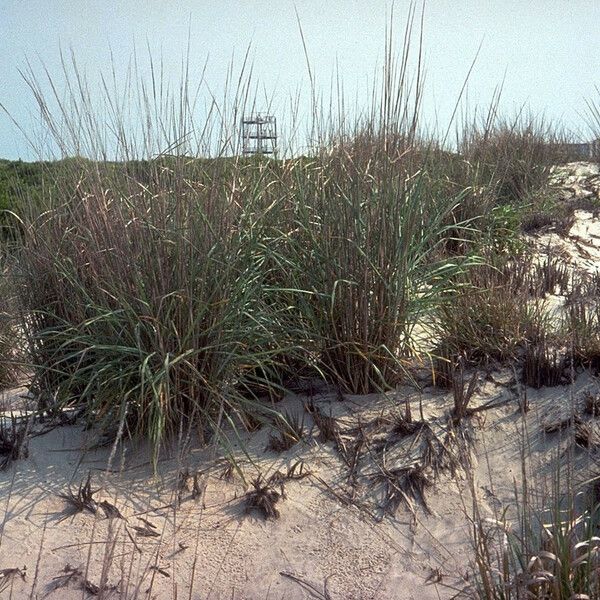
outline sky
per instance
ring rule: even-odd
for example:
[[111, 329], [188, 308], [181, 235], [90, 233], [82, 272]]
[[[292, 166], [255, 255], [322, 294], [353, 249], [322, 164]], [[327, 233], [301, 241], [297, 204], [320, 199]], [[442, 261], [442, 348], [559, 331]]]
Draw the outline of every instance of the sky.
[[[204, 93], [220, 95], [230, 63], [238, 70], [249, 47], [253, 81], [273, 102], [272, 111], [283, 111], [290, 98], [299, 97], [298, 112], [310, 113], [308, 70], [299, 22], [317, 89], [328, 90], [334, 73], [339, 73], [347, 98], [367, 103], [373, 78], [383, 61], [386, 24], [391, 24], [400, 39], [411, 4], [406, 0], [387, 1], [376, 0], [105, 0], [0, 0], [0, 103], [10, 114], [0, 111], [0, 158], [33, 159], [34, 153], [13, 121], [30, 137], [44, 136], [32, 93], [19, 72], [31, 67], [40, 79], [46, 68], [55, 81], [61, 95], [60, 56], [73, 51], [79, 68], [93, 78], [110, 68], [111, 55], [119, 79], [134, 55], [161, 57], [165, 72], [175, 77], [188, 50], [190, 79], [205, 77]], [[422, 118], [429, 125], [443, 129], [448, 125], [473, 60], [478, 56], [469, 78], [466, 96], [470, 109], [488, 105], [498, 85], [503, 82], [501, 109], [508, 115], [526, 105], [531, 112], [561, 124], [582, 139], [590, 136], [586, 121], [586, 101], [600, 102], [600, 0], [427, 0], [424, 9], [424, 57], [426, 79]], [[141, 60], [140, 77], [150, 77], [147, 62]]]

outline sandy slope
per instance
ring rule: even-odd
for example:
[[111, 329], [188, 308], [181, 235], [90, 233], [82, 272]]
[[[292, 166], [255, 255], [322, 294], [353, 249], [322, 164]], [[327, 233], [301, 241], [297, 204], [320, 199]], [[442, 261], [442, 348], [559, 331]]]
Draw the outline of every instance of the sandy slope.
[[[597, 213], [597, 209], [591, 210], [575, 210], [572, 226], [565, 235], [560, 235], [554, 231], [544, 231], [531, 237], [530, 242], [542, 253], [551, 252], [556, 256], [560, 256], [572, 269], [593, 274], [600, 270], [600, 220]], [[552, 177], [555, 183], [559, 188], [559, 199], [566, 202], [572, 203], [576, 206], [596, 206], [600, 197], [600, 165], [588, 163], [576, 162], [555, 168]]]
[[[345, 505], [334, 493], [344, 493], [347, 469], [331, 443], [322, 444], [313, 439], [281, 455], [265, 450], [268, 432], [266, 428], [248, 437], [249, 457], [237, 454], [247, 479], [259, 472], [267, 474], [301, 459], [312, 476], [286, 484], [286, 499], [279, 502], [280, 519], [271, 521], [244, 510], [244, 488], [238, 475], [231, 482], [221, 478], [223, 465], [196, 451], [181, 461], [174, 459], [161, 461], [157, 478], [153, 476], [144, 447], [119, 453], [120, 473], [103, 474], [108, 449], [81, 453], [87, 435], [77, 426], [62, 426], [30, 441], [30, 456], [0, 476], [0, 495], [3, 517], [0, 552], [0, 568], [27, 566], [26, 580], [15, 580], [13, 597], [85, 598], [78, 582], [52, 591], [66, 565], [88, 568], [87, 579], [99, 585], [105, 556], [113, 552], [107, 583], [130, 582], [129, 597], [176, 598], [310, 598], [310, 593], [283, 572], [297, 576], [322, 591], [325, 581], [331, 598], [449, 598], [470, 584], [469, 520], [472, 510], [469, 480], [462, 471], [454, 478], [443, 474], [425, 496], [431, 513], [416, 505], [414, 515], [404, 506], [378, 523], [370, 514], [379, 500], [370, 485], [359, 481], [356, 505]], [[522, 447], [529, 447], [531, 477], [552, 478], [555, 471], [551, 450], [569, 446], [568, 435], [544, 434], [539, 424], [553, 418], [552, 409], [569, 410], [586, 389], [598, 387], [589, 376], [580, 376], [575, 385], [528, 392], [532, 410], [523, 418], [512, 390], [490, 382], [482, 383], [474, 405], [492, 402], [501, 406], [471, 418], [476, 437], [473, 454], [474, 487], [481, 512], [492, 517], [514, 502], [514, 489], [522, 475]], [[348, 397], [340, 402], [335, 394], [320, 394], [314, 400], [345, 423], [363, 421], [395, 409], [398, 400], [409, 395], [415, 415], [421, 399], [428, 408], [426, 419], [443, 413], [450, 397], [428, 388], [421, 395], [409, 388], [400, 389], [397, 397]], [[83, 479], [91, 471], [94, 485], [103, 488], [96, 496], [117, 506], [128, 521], [83, 513], [61, 521], [65, 504], [57, 495]], [[202, 500], [192, 500], [185, 491], [180, 506], [176, 506], [177, 473], [184, 465], [203, 472], [201, 482], [205, 490]], [[140, 516], [157, 526], [158, 537], [137, 536], [134, 526], [143, 526]], [[576, 451], [579, 478], [588, 476], [588, 451]], [[300, 410], [302, 397], [287, 397], [285, 406]], [[494, 376], [508, 382], [510, 373]], [[164, 572], [148, 570], [154, 564]]]

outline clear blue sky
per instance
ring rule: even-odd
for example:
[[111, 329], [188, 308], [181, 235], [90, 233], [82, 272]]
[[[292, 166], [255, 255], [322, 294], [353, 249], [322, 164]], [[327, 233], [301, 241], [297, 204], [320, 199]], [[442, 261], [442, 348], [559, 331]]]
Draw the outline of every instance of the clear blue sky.
[[[383, 57], [384, 33], [391, 3], [379, 0], [172, 0], [0, 0], [0, 101], [26, 130], [33, 132], [37, 127], [31, 94], [18, 72], [29, 60], [36, 69], [43, 62], [52, 74], [60, 71], [60, 49], [74, 49], [79, 65], [91, 74], [107, 66], [111, 49], [118, 64], [128, 62], [134, 47], [145, 52], [147, 43], [155, 57], [162, 54], [167, 70], [178, 71], [190, 36], [190, 65], [193, 77], [199, 74], [208, 56], [207, 79], [213, 90], [219, 90], [232, 57], [239, 63], [250, 42], [255, 78], [269, 92], [282, 99], [307, 86], [307, 70], [294, 7], [298, 10], [316, 80], [327, 90], [337, 61], [348, 98], [367, 93], [367, 84]], [[585, 99], [600, 100], [594, 86], [600, 86], [600, 0], [429, 0], [425, 7], [425, 55], [427, 70], [427, 87], [424, 118], [432, 123], [437, 117], [442, 127], [447, 123], [467, 72], [481, 42], [482, 48], [469, 83], [469, 105], [486, 105], [506, 72], [502, 104], [507, 112], [526, 102], [533, 113], [542, 113], [585, 136]], [[6, 115], [0, 113], [0, 158], [31, 157], [26, 145]], [[394, 25], [397, 35], [403, 30], [409, 2], [397, 0], [394, 9]]]

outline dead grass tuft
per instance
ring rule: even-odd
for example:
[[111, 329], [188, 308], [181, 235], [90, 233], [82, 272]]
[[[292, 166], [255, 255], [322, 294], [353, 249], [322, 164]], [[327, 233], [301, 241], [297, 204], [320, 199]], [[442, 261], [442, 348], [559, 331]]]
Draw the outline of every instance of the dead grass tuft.
[[562, 257], [555, 254], [548, 248], [543, 262], [535, 264], [532, 270], [530, 292], [537, 297], [547, 294], [556, 294], [565, 295], [571, 290], [571, 270]]
[[160, 537], [160, 533], [157, 531], [157, 527], [152, 523], [146, 519], [142, 518], [137, 519], [143, 524], [140, 526], [133, 526], [134, 531], [141, 537]]
[[300, 480], [310, 475], [310, 472], [305, 470], [303, 462], [299, 461], [288, 468], [286, 474], [278, 470], [266, 479], [261, 473], [255, 478], [251, 482], [252, 489], [245, 494], [245, 512], [249, 513], [256, 509], [262, 515], [265, 520], [274, 520], [280, 517], [279, 511], [276, 507], [280, 500], [286, 498], [285, 489], [285, 482], [292, 480]]
[[277, 519], [281, 516], [276, 506], [280, 499], [285, 497], [284, 487], [282, 483], [279, 483], [279, 491], [275, 484], [270, 480], [265, 480], [261, 473], [251, 482], [253, 489], [246, 496], [246, 512], [250, 512], [254, 510], [261, 512], [265, 520], [272, 519]]
[[98, 586], [86, 578], [83, 569], [66, 564], [61, 574], [53, 578], [53, 583], [51, 587], [51, 592], [64, 588], [72, 584], [74, 584], [86, 593], [95, 596], [100, 596], [103, 598], [108, 598], [119, 590], [119, 586], [115, 585], [107, 586]]
[[107, 519], [116, 519], [114, 518], [125, 520], [125, 518], [122, 514], [117, 507], [108, 501], [104, 500], [99, 503], [98, 506], [104, 513]]
[[0, 569], [0, 594], [6, 590], [11, 586], [13, 581], [19, 576], [24, 582], [25, 580], [27, 568], [25, 565], [23, 568], [10, 568]]
[[422, 421], [409, 420], [405, 417], [407, 416], [399, 415], [395, 421], [392, 431], [392, 433], [401, 436], [406, 436], [411, 435], [417, 432], [423, 425]]
[[88, 512], [95, 515], [98, 510], [98, 504], [93, 497], [98, 490], [92, 490], [91, 483], [91, 472], [85, 481], [80, 484], [76, 494], [71, 490], [58, 496], [67, 502], [67, 507], [65, 511], [65, 515], [62, 520], [74, 516], [79, 513], [84, 512]]
[[425, 489], [431, 486], [432, 482], [425, 473], [425, 465], [417, 465], [390, 470], [392, 471], [385, 471], [379, 476], [385, 486], [384, 499], [381, 507], [384, 513], [393, 517], [402, 503], [404, 503], [414, 512], [413, 505], [416, 500], [429, 514], [430, 510], [425, 499]]

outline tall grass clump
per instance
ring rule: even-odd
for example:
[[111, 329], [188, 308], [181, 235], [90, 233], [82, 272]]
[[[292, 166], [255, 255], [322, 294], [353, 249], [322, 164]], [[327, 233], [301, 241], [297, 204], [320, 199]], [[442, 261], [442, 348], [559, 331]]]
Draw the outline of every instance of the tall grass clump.
[[[266, 228], [278, 206], [265, 180], [270, 164], [224, 155], [230, 142], [223, 123], [209, 113], [205, 137], [196, 139], [195, 151], [189, 139], [197, 135], [192, 120], [192, 94], [186, 79], [177, 95], [165, 92], [154, 69], [151, 88], [132, 83], [122, 98], [106, 84], [97, 97], [75, 63], [66, 69], [67, 99], [47, 93], [41, 81], [31, 74], [26, 76], [59, 153], [68, 157], [48, 194], [21, 209], [23, 229], [19, 276], [25, 323], [42, 410], [57, 410], [67, 405], [83, 406], [88, 420], [104, 429], [117, 425], [117, 435], [142, 433], [150, 439], [156, 451], [167, 434], [183, 427], [196, 429], [205, 440], [227, 422], [242, 424], [259, 411], [254, 384], [266, 378], [279, 348], [277, 304], [270, 300], [264, 255]], [[211, 160], [191, 157], [212, 145], [222, 155]], [[132, 102], [137, 121], [121, 106]], [[59, 87], [51, 80], [50, 90]]]
[[217, 426], [221, 420], [249, 407], [240, 391], [246, 375], [268, 362], [273, 351], [273, 310], [265, 300], [262, 264], [257, 256], [261, 215], [255, 213], [250, 196], [243, 207], [233, 195], [203, 188], [185, 180], [185, 167], [175, 160], [172, 168], [151, 164], [153, 182], [142, 187], [137, 180], [130, 189], [120, 188], [102, 172], [83, 170], [73, 182], [73, 196], [43, 212], [28, 223], [21, 258], [32, 357], [39, 368], [37, 383], [61, 405], [66, 402], [86, 403], [88, 417], [101, 424], [120, 423], [120, 427], [145, 432], [158, 445], [164, 432], [187, 419]]
[[520, 253], [509, 259], [492, 255], [482, 264], [474, 266], [456, 280], [456, 289], [442, 306], [434, 327], [439, 341], [438, 352], [442, 357], [463, 356], [475, 363], [503, 362], [516, 359], [525, 343], [536, 339], [549, 325], [542, 297], [537, 292], [538, 285], [532, 269], [532, 262], [525, 254]]
[[597, 282], [591, 280], [577, 284], [567, 297], [567, 312], [565, 322], [565, 333], [571, 341], [573, 356], [577, 364], [589, 368], [596, 374], [600, 369], [600, 307], [598, 303], [598, 295]]
[[532, 117], [528, 117], [520, 113], [512, 120], [498, 118], [493, 107], [483, 125], [475, 123], [467, 126], [461, 134], [459, 145], [459, 152], [469, 164], [480, 184], [492, 189], [498, 203], [520, 205], [538, 201], [550, 191], [548, 177], [551, 167], [563, 159], [562, 144], [565, 138], [553, 125]]
[[542, 120], [520, 114], [513, 121], [497, 117], [497, 99], [492, 105], [483, 124], [476, 120], [466, 123], [458, 135], [458, 155], [445, 153], [433, 167], [438, 185], [451, 189], [465, 188], [465, 198], [450, 215], [457, 222], [469, 221], [474, 225], [469, 235], [463, 236], [459, 244], [451, 239], [446, 246], [446, 252], [462, 254], [471, 251], [482, 257], [482, 263], [469, 269], [455, 280], [455, 289], [449, 301], [442, 306], [434, 326], [439, 341], [434, 351], [438, 356], [436, 369], [442, 375], [447, 369], [447, 364], [462, 356], [475, 363], [503, 362], [516, 359], [526, 345], [536, 345], [550, 326], [542, 297], [555, 286], [534, 262], [520, 235], [521, 230], [540, 220], [554, 222], [563, 217], [564, 210], [556, 205], [554, 188], [549, 178], [552, 166], [563, 160], [562, 142], [567, 138], [553, 126]]
[[441, 298], [451, 283], [451, 276], [462, 269], [465, 260], [445, 257], [440, 251], [450, 231], [445, 219], [458, 198], [433, 199], [425, 191], [424, 182], [418, 171], [411, 174], [397, 157], [379, 147], [369, 160], [362, 161], [355, 154], [343, 152], [320, 156], [308, 166], [296, 193], [295, 237], [289, 243], [288, 253], [292, 267], [288, 272], [296, 289], [303, 291], [297, 305], [305, 323], [312, 333], [321, 371], [348, 392], [357, 394], [370, 392], [394, 385], [404, 376], [408, 359], [422, 352], [415, 345], [414, 329], [418, 322], [432, 318]]
[[599, 597], [600, 593], [600, 539], [597, 535], [598, 519], [598, 506], [595, 500], [587, 501], [583, 491], [575, 492], [573, 481], [566, 492], [558, 491], [558, 479], [545, 494], [535, 493], [524, 484], [522, 492], [516, 499], [517, 516], [512, 524], [505, 513], [496, 519], [485, 519], [477, 513], [473, 526], [476, 576], [475, 597], [487, 600], [515, 600], [523, 598], [556, 600], [563, 599], [590, 599]]
[[458, 240], [470, 224], [450, 217], [463, 198], [464, 190], [440, 193], [433, 189], [427, 173], [427, 160], [437, 149], [437, 143], [421, 134], [419, 126], [422, 80], [419, 45], [416, 74], [409, 71], [412, 29], [408, 26], [404, 35], [402, 55], [396, 59], [392, 53], [391, 32], [386, 36], [386, 57], [380, 89], [375, 88], [370, 108], [351, 126], [342, 115], [332, 115], [329, 126], [320, 131], [319, 150], [307, 160], [296, 163], [293, 173], [293, 231], [283, 236], [285, 278], [297, 293], [295, 304], [319, 371], [348, 393], [363, 394], [393, 386], [406, 375], [406, 362], [422, 352], [415, 341], [415, 327], [420, 321], [432, 319], [441, 299], [452, 283], [452, 275], [461, 272], [466, 262], [465, 256], [448, 256], [443, 249], [449, 238]]
[[[554, 222], [563, 219], [565, 210], [556, 200], [556, 191], [549, 175], [553, 166], [564, 161], [564, 143], [569, 139], [559, 128], [541, 119], [519, 113], [512, 121], [498, 116], [499, 96], [491, 105], [485, 119], [465, 120], [457, 129], [456, 153], [440, 149], [429, 157], [427, 170], [431, 188], [439, 193], [464, 194], [462, 201], [453, 210], [451, 217], [456, 222], [475, 221], [476, 227], [466, 241], [469, 247], [483, 248], [486, 253], [512, 254], [518, 251], [516, 234], [520, 227], [530, 229], [538, 222]], [[465, 243], [451, 242], [447, 249], [452, 252], [465, 253]]]

